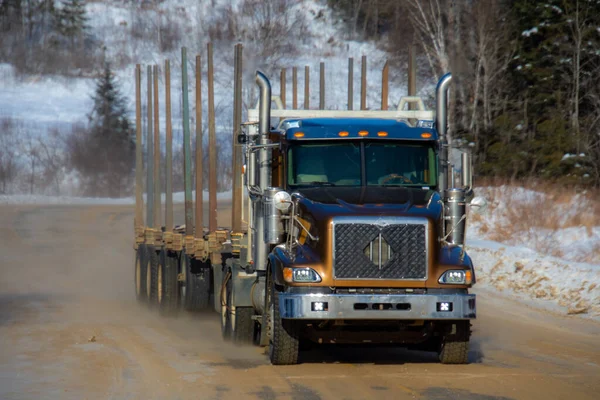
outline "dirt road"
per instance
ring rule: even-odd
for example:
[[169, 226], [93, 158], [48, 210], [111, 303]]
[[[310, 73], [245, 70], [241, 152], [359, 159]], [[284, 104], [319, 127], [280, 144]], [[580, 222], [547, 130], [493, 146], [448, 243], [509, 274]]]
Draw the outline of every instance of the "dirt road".
[[[261, 348], [235, 346], [222, 342], [217, 314], [212, 313], [164, 319], [134, 302], [133, 293], [132, 207], [114, 206], [0, 206], [0, 399], [360, 399], [600, 399], [600, 324], [583, 321], [575, 317], [558, 317], [524, 307], [518, 303], [483, 291], [478, 292], [478, 319], [475, 323], [470, 365], [461, 366], [439, 365], [432, 354], [392, 348], [322, 347], [301, 354], [302, 365], [273, 368]], [[222, 224], [229, 223], [226, 212]]]

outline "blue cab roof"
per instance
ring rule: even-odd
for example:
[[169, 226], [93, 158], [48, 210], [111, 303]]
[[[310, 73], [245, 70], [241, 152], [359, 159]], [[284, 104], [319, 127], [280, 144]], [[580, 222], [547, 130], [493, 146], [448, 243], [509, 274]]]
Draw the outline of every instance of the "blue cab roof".
[[[283, 122], [281, 127], [284, 131], [285, 136], [287, 140], [337, 140], [352, 139], [405, 140], [434, 141], [438, 139], [438, 135], [436, 130], [431, 128], [413, 127], [401, 120], [366, 118], [312, 118], [308, 119], [290, 119]], [[358, 135], [360, 131], [369, 133], [365, 136]], [[347, 136], [341, 136], [339, 132], [348, 132]], [[303, 136], [295, 135], [297, 133], [303, 133]], [[384, 131], [387, 135], [380, 133]]]

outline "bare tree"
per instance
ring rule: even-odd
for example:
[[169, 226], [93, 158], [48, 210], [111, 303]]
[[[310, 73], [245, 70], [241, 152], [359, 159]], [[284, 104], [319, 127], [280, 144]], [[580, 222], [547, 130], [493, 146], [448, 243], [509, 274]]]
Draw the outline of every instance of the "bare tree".
[[13, 120], [8, 118], [0, 119], [0, 192], [5, 194], [11, 191], [20, 170], [18, 140], [18, 128]]

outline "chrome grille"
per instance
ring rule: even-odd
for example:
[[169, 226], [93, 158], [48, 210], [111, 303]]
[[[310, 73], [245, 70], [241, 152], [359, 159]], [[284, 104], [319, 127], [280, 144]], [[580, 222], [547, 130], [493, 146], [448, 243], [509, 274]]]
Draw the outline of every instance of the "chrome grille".
[[338, 217], [334, 219], [333, 234], [333, 255], [334, 275], [336, 279], [385, 279], [408, 280], [423, 280], [427, 278], [427, 229], [428, 225], [426, 218], [378, 217]]

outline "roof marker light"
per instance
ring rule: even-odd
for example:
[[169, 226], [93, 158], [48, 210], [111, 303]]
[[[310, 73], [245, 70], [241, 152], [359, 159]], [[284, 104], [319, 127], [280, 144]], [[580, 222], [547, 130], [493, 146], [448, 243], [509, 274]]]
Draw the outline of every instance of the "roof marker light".
[[299, 138], [305, 137], [303, 136], [306, 135], [302, 132], [295, 132], [294, 135], [294, 137]]
[[368, 136], [369, 132], [367, 131], [360, 131], [359, 130], [358, 135], [362, 137]]
[[388, 136], [388, 132], [382, 131], [381, 131], [376, 134], [380, 137], [386, 137]]
[[426, 138], [427, 139], [432, 137], [432, 134], [430, 133], [425, 132], [421, 134], [422, 139], [423, 138]]
[[340, 131], [339, 134], [340, 137], [347, 137], [349, 134], [349, 132], [345, 131]]

